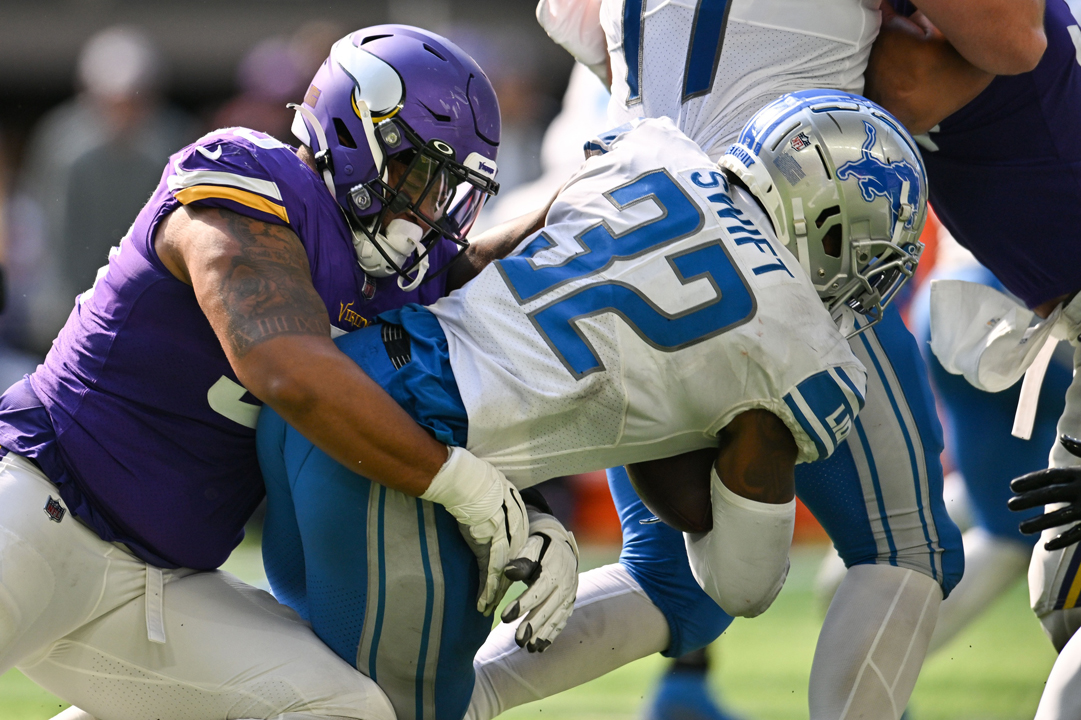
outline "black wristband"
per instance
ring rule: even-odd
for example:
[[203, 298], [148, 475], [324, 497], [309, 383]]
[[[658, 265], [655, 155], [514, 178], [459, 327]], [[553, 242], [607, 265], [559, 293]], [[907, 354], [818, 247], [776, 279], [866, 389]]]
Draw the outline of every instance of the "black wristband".
[[519, 491], [520, 494], [525, 504], [543, 513], [551, 515], [553, 514], [552, 510], [548, 503], [538, 489], [534, 487], [530, 487]]

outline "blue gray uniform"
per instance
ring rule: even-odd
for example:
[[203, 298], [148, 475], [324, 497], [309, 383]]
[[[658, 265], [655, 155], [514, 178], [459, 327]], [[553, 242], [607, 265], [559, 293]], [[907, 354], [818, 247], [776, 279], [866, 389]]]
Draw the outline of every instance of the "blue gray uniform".
[[[852, 349], [868, 371], [867, 403], [855, 420], [853, 431], [829, 459], [796, 467], [796, 494], [825, 528], [847, 567], [862, 564], [886, 564], [920, 571], [938, 581], [946, 596], [961, 578], [964, 561], [960, 533], [946, 512], [942, 496], [943, 473], [939, 458], [944, 445], [920, 350], [894, 307], [888, 307], [883, 321], [852, 340]], [[705, 594], [691, 575], [680, 534], [663, 524], [642, 525], [638, 519], [650, 516], [631, 488], [624, 469], [609, 470], [609, 482], [624, 532], [622, 563], [668, 620], [672, 643], [664, 654], [673, 658], [710, 644], [733, 620]]]
[[[478, 573], [476, 558], [459, 533], [458, 524], [443, 507], [390, 490], [346, 469], [286, 424], [277, 413], [265, 409], [260, 418], [257, 434], [259, 458], [267, 489], [267, 513], [264, 523], [263, 557], [267, 575], [279, 601], [295, 609], [338, 655], [376, 681], [393, 703], [398, 719], [460, 720], [473, 692], [473, 656], [488, 634], [492, 621], [477, 611]], [[337, 345], [441, 442], [465, 446], [467, 417], [447, 362], [446, 340], [434, 317], [424, 312], [411, 312], [412, 359], [396, 371], [381, 335], [393, 325], [376, 326], [341, 337]]]

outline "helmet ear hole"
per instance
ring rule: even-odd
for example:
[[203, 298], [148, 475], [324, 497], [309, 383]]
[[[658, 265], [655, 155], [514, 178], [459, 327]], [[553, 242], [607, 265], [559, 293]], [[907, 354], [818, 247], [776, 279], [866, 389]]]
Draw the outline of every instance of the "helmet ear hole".
[[820, 229], [829, 222], [831, 218], [835, 218], [834, 223], [822, 236], [823, 249], [826, 255], [836, 258], [840, 258], [843, 238], [843, 232], [840, 217], [841, 212], [840, 207], [835, 205], [824, 209], [815, 220], [816, 227]]
[[357, 149], [358, 146], [348, 128], [340, 118], [334, 117], [333, 121], [339, 143], [351, 149]]
[[817, 216], [815, 223], [817, 228], [822, 228], [828, 220], [832, 217], [840, 215], [840, 207], [835, 205], [825, 209]]
[[831, 227], [822, 237], [822, 243], [825, 254], [831, 257], [840, 258], [842, 249], [843, 233], [842, 225], [838, 222]]

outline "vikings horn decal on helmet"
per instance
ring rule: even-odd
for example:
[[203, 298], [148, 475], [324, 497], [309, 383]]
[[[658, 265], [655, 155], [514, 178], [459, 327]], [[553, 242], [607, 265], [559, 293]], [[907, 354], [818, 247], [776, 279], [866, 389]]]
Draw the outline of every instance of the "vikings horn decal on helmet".
[[[832, 90], [808, 90], [784, 95], [755, 114], [719, 163], [749, 188], [767, 210], [780, 240], [796, 255], [828, 309], [837, 317], [845, 315], [859, 326], [844, 328], [853, 335], [881, 319], [883, 310], [914, 272], [923, 247], [919, 239], [926, 217], [927, 183], [925, 170], [916, 144], [900, 123], [882, 108], [862, 97]], [[859, 323], [846, 308], [865, 318]]]
[[297, 110], [291, 131], [314, 152], [319, 173], [343, 210], [352, 230], [359, 263], [368, 274], [379, 278], [397, 274], [403, 289], [414, 289], [426, 276], [429, 250], [444, 237], [465, 248], [467, 234], [487, 197], [499, 191], [494, 179], [500, 130], [498, 101], [490, 82], [476, 62], [451, 42], [434, 33], [403, 25], [381, 25], [359, 30], [338, 41], [315, 76], [301, 105], [290, 106]]

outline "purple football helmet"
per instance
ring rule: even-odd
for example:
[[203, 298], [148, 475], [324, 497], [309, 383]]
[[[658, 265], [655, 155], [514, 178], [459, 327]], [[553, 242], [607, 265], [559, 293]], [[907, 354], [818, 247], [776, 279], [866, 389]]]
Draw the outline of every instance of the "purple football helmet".
[[381, 25], [358, 30], [335, 43], [328, 58], [316, 74], [294, 119], [292, 133], [314, 152], [318, 171], [348, 218], [361, 268], [377, 278], [398, 274], [402, 288], [412, 289], [423, 280], [427, 270], [429, 249], [443, 236], [466, 248], [466, 236], [488, 196], [499, 191], [494, 179], [500, 130], [499, 105], [491, 83], [476, 62], [448, 39], [418, 28], [400, 25]]

